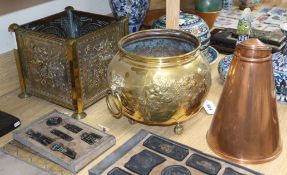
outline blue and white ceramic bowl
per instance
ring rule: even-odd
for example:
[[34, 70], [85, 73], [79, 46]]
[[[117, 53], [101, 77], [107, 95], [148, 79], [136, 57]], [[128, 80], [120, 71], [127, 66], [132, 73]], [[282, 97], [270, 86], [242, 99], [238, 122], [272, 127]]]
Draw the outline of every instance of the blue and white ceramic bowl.
[[142, 24], [147, 13], [147, 12], [149, 5], [149, 0], [110, 0], [110, 5], [112, 9], [114, 14], [116, 17], [120, 17], [125, 16], [129, 18], [129, 33], [135, 32], [139, 30]]
[[[217, 60], [218, 52], [213, 48], [209, 46], [210, 39], [210, 35], [209, 28], [205, 21], [201, 18], [198, 16], [192, 14], [186, 13], [180, 13], [180, 17], [179, 26], [180, 30], [181, 30], [192, 33], [193, 34], [200, 40], [201, 44], [201, 50], [203, 54], [206, 57], [210, 64]], [[166, 16], [163, 16], [153, 22], [152, 27], [152, 28], [159, 29], [165, 29], [166, 27]]]
[[210, 65], [214, 63], [216, 60], [218, 56], [218, 51], [214, 48], [210, 46], [207, 47], [207, 48], [201, 51], [204, 56], [207, 60]]

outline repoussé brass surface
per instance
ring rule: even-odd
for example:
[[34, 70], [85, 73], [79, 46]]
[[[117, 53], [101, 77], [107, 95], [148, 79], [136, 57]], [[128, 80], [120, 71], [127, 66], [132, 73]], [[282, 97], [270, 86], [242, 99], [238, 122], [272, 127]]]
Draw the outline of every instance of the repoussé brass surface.
[[108, 65], [113, 57], [118, 52], [117, 42], [128, 33], [127, 18], [122, 17], [118, 19], [111, 17], [88, 13], [74, 10], [72, 7], [67, 7], [63, 12], [19, 26], [16, 24], [11, 24], [8, 31], [15, 32], [17, 41], [16, 60], [21, 90], [22, 90], [21, 97], [32, 95], [40, 97], [75, 111], [74, 117], [78, 119], [83, 118], [85, 114], [83, 110], [105, 96], [107, 92], [108, 87], [106, 75]]
[[[119, 42], [119, 51], [110, 64], [108, 70], [108, 82], [112, 97], [107, 100], [109, 108], [112, 105], [111, 99], [114, 99], [115, 109], [120, 109], [120, 113], [138, 122], [151, 125], [169, 125], [179, 123], [188, 119], [195, 113], [199, 111], [211, 85], [211, 77], [209, 64], [205, 58], [203, 58], [199, 50], [200, 44], [197, 38], [191, 34], [176, 30], [165, 30], [160, 29], [156, 30], [147, 30], [131, 34], [123, 38]], [[114, 111], [117, 118], [120, 114]], [[193, 45], [193, 49], [187, 48]]]

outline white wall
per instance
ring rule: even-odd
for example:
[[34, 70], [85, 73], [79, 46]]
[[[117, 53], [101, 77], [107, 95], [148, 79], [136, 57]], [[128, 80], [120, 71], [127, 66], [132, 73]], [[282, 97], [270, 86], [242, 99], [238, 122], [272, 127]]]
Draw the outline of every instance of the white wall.
[[[66, 6], [73, 6], [77, 10], [100, 14], [107, 14], [111, 13], [111, 11], [108, 0], [53, 0], [48, 2], [24, 9], [11, 13], [0, 16], [0, 54], [7, 52], [13, 49], [15, 44], [14, 43], [12, 35], [8, 32], [8, 28], [10, 24], [15, 23], [19, 24], [19, 25], [27, 23], [32, 21], [38, 19], [57, 13], [63, 11]], [[0, 3], [1, 6], [1, 0]]]

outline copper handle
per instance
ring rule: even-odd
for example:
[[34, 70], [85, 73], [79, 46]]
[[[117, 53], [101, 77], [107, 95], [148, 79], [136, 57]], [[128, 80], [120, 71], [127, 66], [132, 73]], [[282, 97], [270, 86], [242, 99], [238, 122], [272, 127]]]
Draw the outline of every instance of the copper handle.
[[[119, 119], [120, 117], [121, 119], [122, 115], [123, 108], [120, 96], [118, 93], [114, 93], [114, 92], [109, 90], [107, 93], [106, 100], [107, 106], [109, 110], [114, 117]], [[110, 96], [113, 99], [112, 102], [117, 110], [118, 111], [113, 110], [113, 108], [110, 101]]]

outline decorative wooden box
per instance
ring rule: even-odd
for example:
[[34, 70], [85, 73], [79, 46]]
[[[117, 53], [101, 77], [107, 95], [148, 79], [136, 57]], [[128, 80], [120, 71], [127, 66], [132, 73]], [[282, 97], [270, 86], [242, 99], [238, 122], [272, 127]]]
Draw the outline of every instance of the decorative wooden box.
[[11, 24], [9, 30], [15, 32], [17, 42], [18, 52], [16, 56], [16, 60], [22, 93], [20, 97], [32, 95], [40, 97], [75, 111], [74, 117], [79, 118], [83, 118], [85, 114], [83, 110], [106, 95], [107, 87], [106, 74], [106, 70], [109, 63], [118, 50], [117, 41], [128, 33], [128, 27], [127, 18], [116, 18], [88, 13], [74, 10], [72, 7], [67, 7], [63, 12], [19, 26], [16, 24]]

